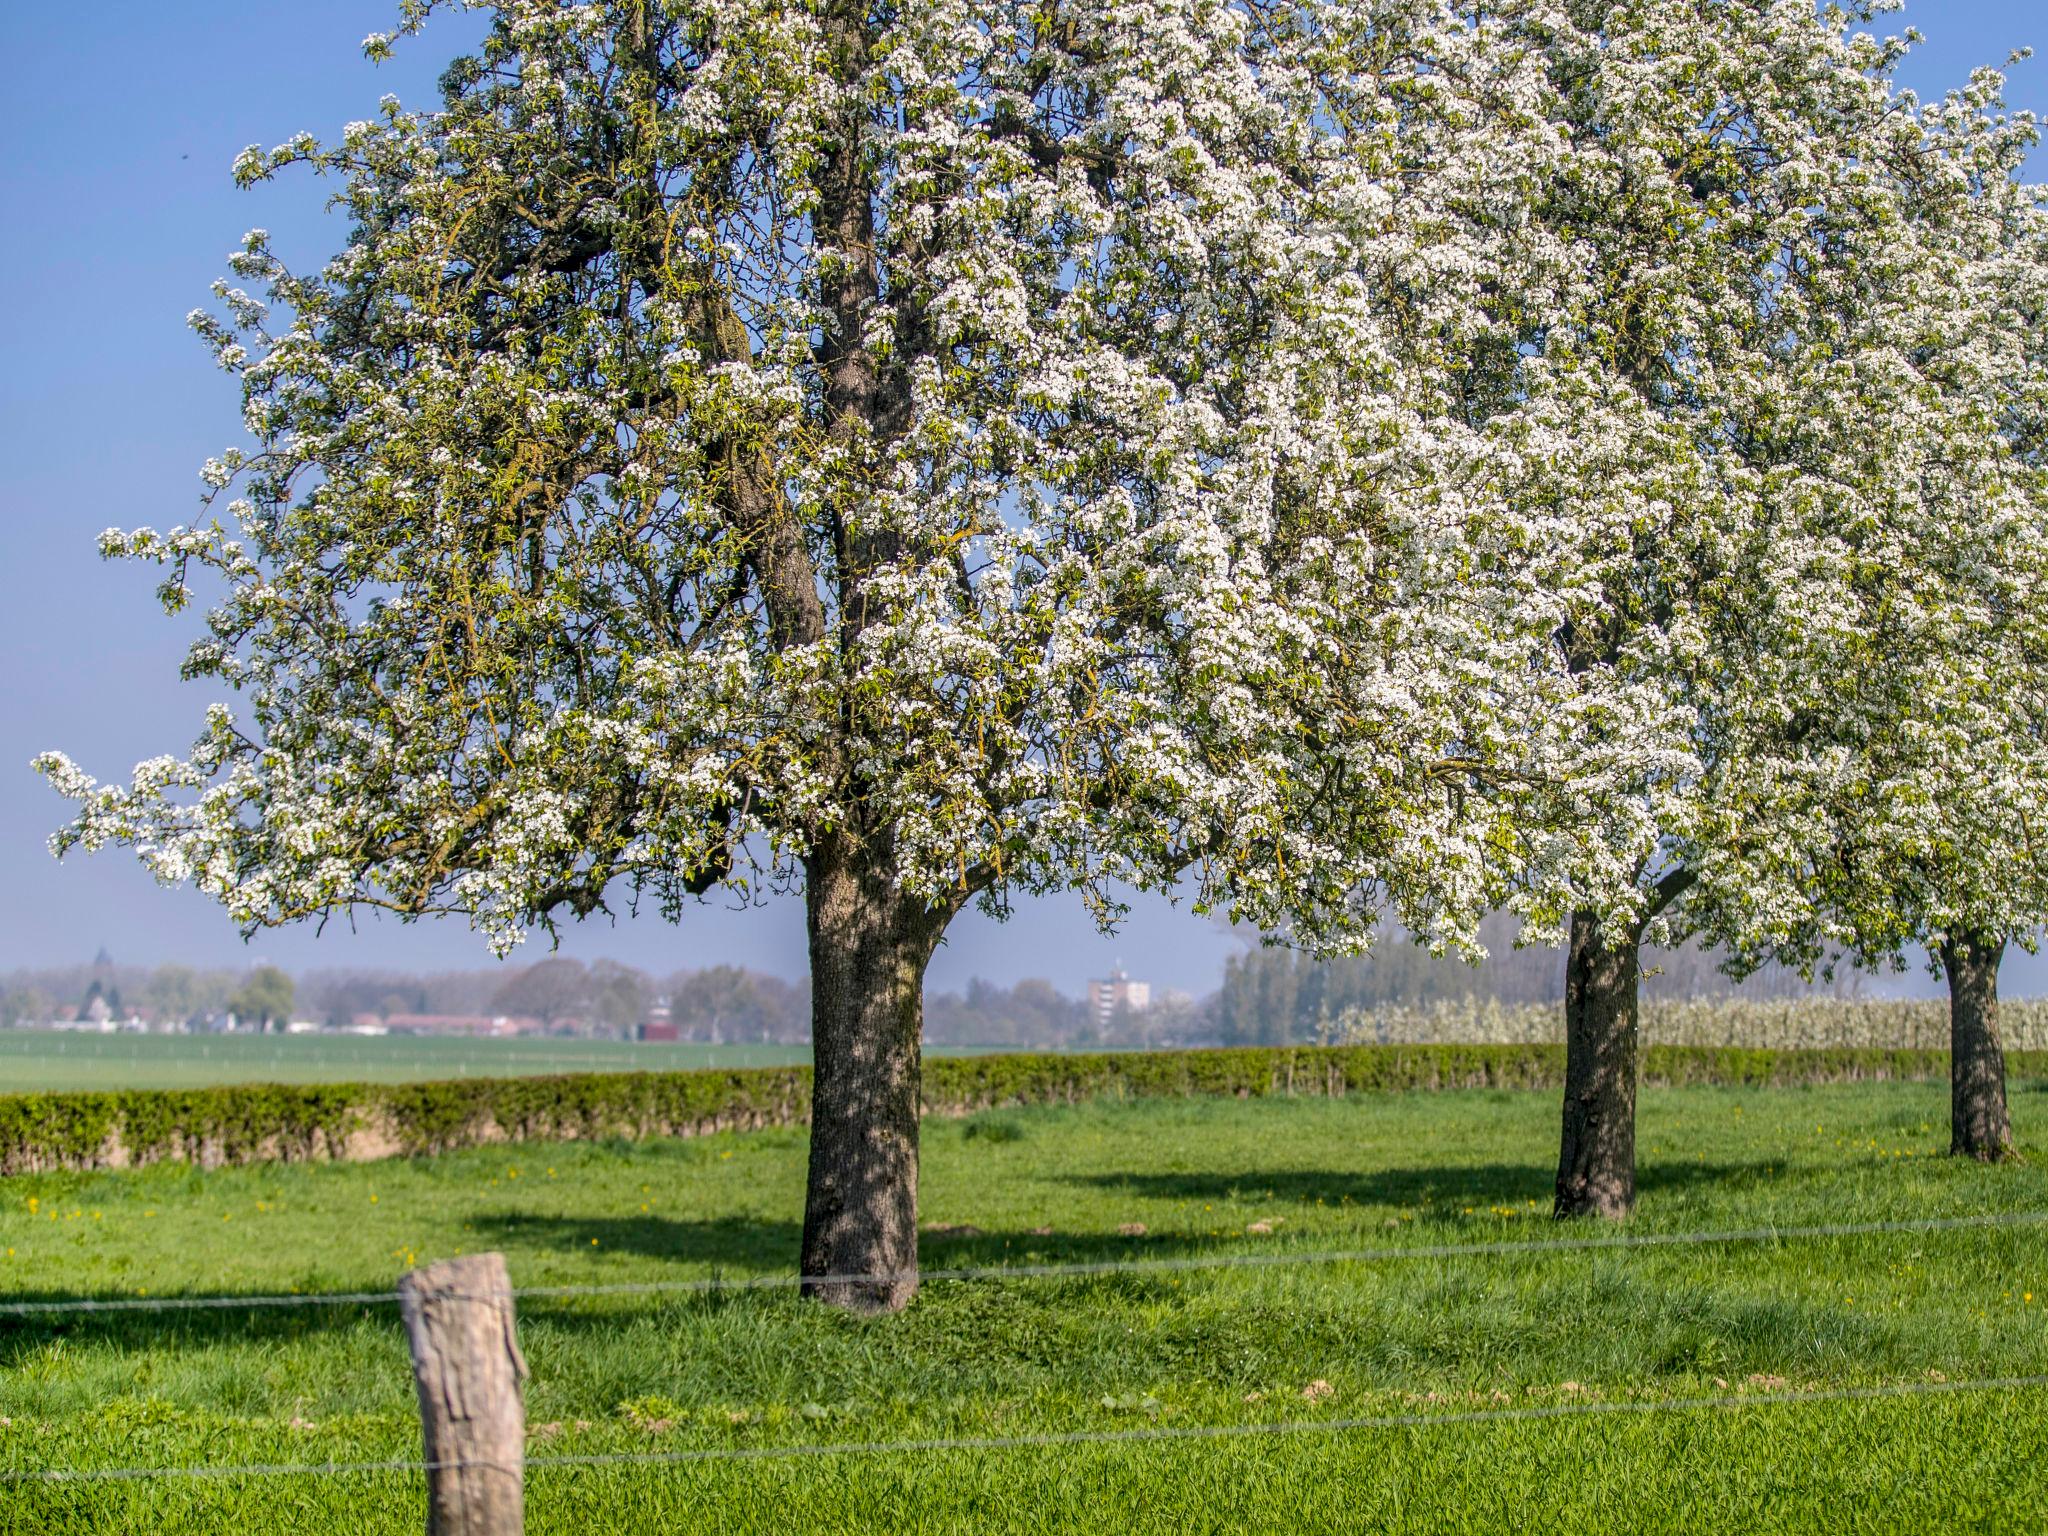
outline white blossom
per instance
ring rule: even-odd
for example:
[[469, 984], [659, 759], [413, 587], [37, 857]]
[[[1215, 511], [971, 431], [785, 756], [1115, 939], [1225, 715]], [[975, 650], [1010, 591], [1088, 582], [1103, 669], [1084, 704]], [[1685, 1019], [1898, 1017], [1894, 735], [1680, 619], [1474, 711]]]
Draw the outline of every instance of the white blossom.
[[[102, 787], [54, 756], [42, 766], [79, 808], [59, 847], [132, 844], [161, 879], [196, 882], [253, 926], [359, 905], [465, 913], [501, 948], [534, 922], [629, 895], [668, 910], [716, 884], [745, 897], [794, 879], [820, 838], [857, 835], [898, 891], [938, 908], [1079, 884], [1108, 918], [1111, 882], [1173, 887], [1344, 943], [1391, 889], [1453, 933], [1478, 909], [1496, 810], [1474, 776], [1521, 697], [1497, 678], [1552, 601], [1505, 572], [1545, 531], [1494, 491], [1557, 431], [1573, 363], [1520, 366], [1520, 339], [1573, 299], [1574, 242], [1532, 215], [1570, 150], [1543, 55], [1489, 8], [1421, 0], [1327, 0], [1286, 11], [1207, 0], [1083, 0], [1052, 12], [1013, 0], [916, 0], [846, 42], [825, 13], [753, 0], [574, 6], [507, 0], [436, 113], [385, 105], [325, 148], [304, 134], [237, 160], [244, 183], [301, 162], [337, 178], [354, 237], [318, 275], [292, 273], [252, 231], [198, 333], [243, 384], [252, 448], [208, 461], [210, 491], [238, 495], [223, 524], [105, 540], [105, 548], [166, 565], [165, 602], [222, 586], [185, 668], [240, 690], [187, 756]], [[866, 194], [849, 204], [827, 174], [853, 111]], [[1461, 393], [1485, 369], [1528, 402], [1475, 419]], [[672, 68], [624, 67], [642, 37]]]

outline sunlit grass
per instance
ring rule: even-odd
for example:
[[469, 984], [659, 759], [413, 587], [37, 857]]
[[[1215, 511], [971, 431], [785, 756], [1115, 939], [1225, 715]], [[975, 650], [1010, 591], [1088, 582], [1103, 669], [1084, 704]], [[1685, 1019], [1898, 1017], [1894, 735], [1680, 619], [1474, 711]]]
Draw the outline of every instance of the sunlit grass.
[[[2048, 1372], [2048, 1227], [2013, 1227], [1612, 1251], [1558, 1251], [932, 1285], [905, 1316], [861, 1322], [770, 1290], [524, 1302], [534, 1455], [1246, 1423], [1947, 1381]], [[1263, 1439], [574, 1471], [535, 1469], [531, 1529], [1485, 1529], [1514, 1518], [1524, 1528], [2035, 1529], [2048, 1519], [2042, 1400], [2005, 1394]], [[0, 1288], [17, 1297], [384, 1289], [408, 1266], [461, 1251], [500, 1249], [523, 1286], [787, 1273], [794, 1263], [805, 1154], [801, 1132], [782, 1130], [681, 1142], [488, 1148], [408, 1162], [22, 1176], [0, 1186]], [[1556, 1108], [1549, 1095], [1478, 1093], [1337, 1100], [1173, 1101], [1013, 1111], [926, 1126], [925, 1263], [946, 1266], [1556, 1240], [1547, 1202]], [[405, 1349], [389, 1306], [8, 1320], [0, 1338], [0, 1462], [17, 1467], [374, 1459], [418, 1454]], [[1940, 1084], [1789, 1090], [1677, 1090], [1644, 1095], [1642, 1203], [1633, 1231], [1713, 1231], [2048, 1210], [2039, 1090], [2014, 1094], [2026, 1165], [1989, 1169], [1950, 1161]], [[417, 1480], [0, 1488], [0, 1530], [273, 1528], [370, 1532], [418, 1527]], [[1982, 1518], [1951, 1521], [1921, 1485], [1947, 1477], [1967, 1486]]]

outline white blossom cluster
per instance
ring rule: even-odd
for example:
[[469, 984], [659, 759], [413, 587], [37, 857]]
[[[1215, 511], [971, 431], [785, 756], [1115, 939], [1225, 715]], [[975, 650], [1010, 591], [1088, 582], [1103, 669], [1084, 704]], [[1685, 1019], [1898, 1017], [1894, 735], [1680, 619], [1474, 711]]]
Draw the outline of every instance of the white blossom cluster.
[[[1843, 949], [1869, 959], [1941, 930], [1994, 883], [2000, 933], [2031, 928], [2042, 911], [2041, 868], [2020, 833], [2043, 794], [2037, 587], [2048, 500], [2011, 440], [2039, 388], [2039, 330], [2010, 301], [2040, 268], [2020, 233], [2036, 227], [2039, 192], [2016, 179], [2035, 124], [2001, 112], [1996, 73], [1924, 109], [1890, 80], [1904, 45], [1868, 36], [1870, 14], [1771, 1], [1575, 7], [1549, 41], [1576, 147], [1542, 215], [1597, 238], [1570, 333], [1544, 337], [1549, 360], [1594, 356], [1559, 427], [1575, 446], [1551, 465], [1558, 518], [1543, 528], [1537, 587], [1559, 598], [1563, 625], [1531, 666], [1559, 689], [1520, 734], [1512, 833], [1489, 857], [1497, 896], [1544, 932], [1583, 912], [1668, 940], [1688, 933], [1727, 945], [1739, 966], [1773, 957], [1812, 965]], [[1943, 841], [1961, 857], [1929, 862], [1928, 848]]]
[[1945, 943], [1972, 948], [2035, 943], [2043, 917], [2048, 795], [2048, 265], [2048, 224], [2038, 190], [2018, 182], [2015, 169], [2035, 138], [2032, 119], [1999, 113], [2000, 77], [1981, 70], [1965, 88], [1925, 109], [1926, 184], [1913, 190], [1905, 210], [1940, 256], [1895, 297], [1902, 370], [1917, 388], [1892, 388], [1886, 437], [1920, 431], [1930, 444], [1916, 463], [1899, 465], [1893, 496], [1843, 537], [1834, 572], [1845, 614], [1837, 661], [1812, 702], [1780, 707], [1788, 770], [1773, 787], [1785, 836], [1755, 861], [1766, 880], [1792, 892], [1771, 920], [1738, 934], [1738, 959], [1777, 958], [1824, 970], [1845, 957], [1861, 965], [1900, 965], [1921, 944], [1938, 971]]
[[[79, 810], [57, 847], [133, 844], [162, 880], [199, 884], [252, 927], [363, 905], [466, 913], [501, 950], [559, 910], [791, 883], [822, 839], [852, 839], [906, 897], [944, 911], [1036, 890], [1176, 885], [1316, 945], [1357, 944], [1387, 906], [1436, 944], [1471, 947], [1479, 916], [1502, 902], [1549, 928], [1588, 906], [1641, 920], [1692, 881], [1680, 920], [1759, 950], [1821, 931], [1817, 858], [1845, 796], [1933, 807], [1912, 838], [1989, 837], [2040, 794], [2032, 684], [2041, 666], [2032, 578], [2038, 376], [2038, 225], [2013, 170], [2031, 124], [2000, 116], [1994, 78], [1924, 111], [1890, 82], [1898, 50], [1806, 0], [910, 0], [885, 10], [764, 0], [499, 0], [487, 44], [449, 70], [438, 111], [383, 107], [327, 147], [304, 135], [237, 163], [245, 181], [304, 164], [338, 178], [352, 238], [320, 274], [293, 274], [252, 231], [217, 299], [192, 322], [243, 385], [250, 445], [208, 463], [205, 526], [105, 535], [106, 552], [160, 562], [172, 608], [200, 574], [223, 592], [186, 667], [241, 690], [191, 752], [103, 786], [54, 753], [41, 766]], [[1953, 796], [1958, 751], [1998, 763], [1996, 791]], [[1901, 661], [1876, 688], [1852, 683], [1896, 630]], [[420, 0], [372, 55], [400, 46], [435, 7]]]

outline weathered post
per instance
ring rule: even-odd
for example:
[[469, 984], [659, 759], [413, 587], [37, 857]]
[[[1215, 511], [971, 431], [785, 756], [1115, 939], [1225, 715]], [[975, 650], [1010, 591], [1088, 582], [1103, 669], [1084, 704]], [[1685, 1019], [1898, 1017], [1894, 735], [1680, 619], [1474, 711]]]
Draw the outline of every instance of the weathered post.
[[428, 1468], [429, 1536], [523, 1536], [523, 1383], [528, 1371], [517, 1342], [511, 1284], [503, 1255], [490, 1253], [448, 1260], [406, 1274], [399, 1283], [399, 1296], [414, 1367]]

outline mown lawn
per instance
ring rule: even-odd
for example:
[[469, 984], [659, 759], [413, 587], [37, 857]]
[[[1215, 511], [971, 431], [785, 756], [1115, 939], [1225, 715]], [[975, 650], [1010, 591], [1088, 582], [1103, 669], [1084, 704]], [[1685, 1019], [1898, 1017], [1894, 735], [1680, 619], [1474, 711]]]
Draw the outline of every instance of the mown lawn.
[[[854, 1321], [765, 1290], [522, 1301], [533, 1458], [1448, 1415], [1453, 1421], [1254, 1436], [530, 1469], [530, 1531], [894, 1531], [1587, 1530], [2036, 1531], [2048, 1526], [2048, 1392], [2035, 1387], [1817, 1403], [1764, 1401], [1789, 1392], [2048, 1375], [2048, 1225], [1622, 1249], [1531, 1251], [932, 1285], [903, 1317]], [[20, 1177], [0, 1184], [0, 1290], [15, 1298], [384, 1289], [410, 1265], [463, 1250], [502, 1249], [522, 1286], [785, 1273], [794, 1259], [805, 1147], [800, 1132], [775, 1131], [684, 1142], [483, 1149], [405, 1163]], [[1584, 1234], [1546, 1219], [1556, 1107], [1550, 1095], [1474, 1093], [1329, 1101], [1165, 1102], [1006, 1112], [927, 1126], [925, 1200], [928, 1267], [1548, 1241]], [[89, 1469], [417, 1458], [409, 1372], [394, 1307], [360, 1306], [0, 1319], [0, 1467]], [[2021, 1084], [2014, 1107], [2028, 1163], [1990, 1170], [1947, 1160], [1944, 1086], [1901, 1085], [1797, 1090], [1666, 1090], [1643, 1098], [1641, 1234], [2048, 1211], [2048, 1091]], [[425, 1519], [417, 1474], [0, 1485], [0, 1532], [418, 1531]], [[1472, 1417], [1588, 1404], [1626, 1407], [1553, 1418]], [[1702, 1396], [1723, 1406], [1634, 1411]]]

